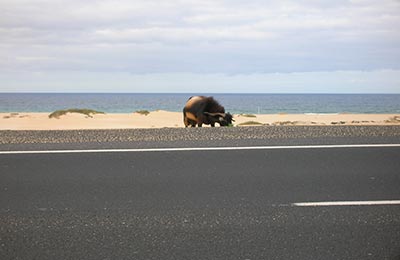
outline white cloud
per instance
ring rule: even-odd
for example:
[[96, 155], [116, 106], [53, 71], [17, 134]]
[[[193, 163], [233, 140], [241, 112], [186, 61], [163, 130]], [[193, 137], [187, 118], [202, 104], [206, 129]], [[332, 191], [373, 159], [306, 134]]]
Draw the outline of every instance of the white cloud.
[[[121, 92], [174, 92], [219, 93], [223, 92], [232, 93], [246, 93], [250, 92], [257, 93], [400, 93], [400, 80], [399, 76], [400, 70], [379, 70], [375, 71], [341, 71], [319, 72], [283, 73], [263, 73], [229, 75], [218, 73], [211, 74], [175, 73], [134, 74], [118, 72], [64, 72], [37, 72], [21, 74], [13, 73], [0, 73], [0, 81], [6, 84], [1, 91], [10, 92]], [[18, 75], [18, 81], [14, 80]]]
[[0, 4], [0, 70], [25, 72], [54, 71], [145, 73], [204, 73], [239, 74], [333, 71], [375, 71], [383, 69], [400, 69], [400, 18], [400, 2], [395, 0], [332, 1], [286, 0], [277, 1], [201, 0], [134, 1], [130, 0], [115, 1], [41, 0], [3, 0]]
[[245, 26], [239, 26], [241, 27], [201, 28], [165, 28], [159, 27], [141, 28], [117, 30], [105, 29], [95, 31], [94, 34], [100, 42], [138, 42], [136, 43], [145, 42], [159, 42], [180, 44], [184, 42], [205, 42], [230, 41], [253, 40], [266, 40], [275, 36], [271, 33], [261, 31], [249, 30], [252, 29]]

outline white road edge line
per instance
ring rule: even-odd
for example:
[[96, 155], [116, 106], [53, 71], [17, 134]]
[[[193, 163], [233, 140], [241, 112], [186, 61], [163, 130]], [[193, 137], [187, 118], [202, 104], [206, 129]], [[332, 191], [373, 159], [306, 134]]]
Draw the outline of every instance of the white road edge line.
[[350, 145], [304, 145], [282, 146], [260, 146], [238, 147], [202, 147], [180, 148], [154, 148], [132, 149], [102, 149], [72, 150], [39, 150], [5, 151], [0, 151], [0, 155], [9, 154], [46, 154], [69, 153], [104, 153], [127, 152], [168, 152], [191, 151], [216, 151], [239, 150], [264, 150], [287, 149], [318, 149], [341, 148], [371, 148], [394, 147], [400, 147], [400, 144], [354, 144]]
[[378, 201], [340, 201], [320, 202], [304, 202], [294, 203], [290, 204], [293, 206], [302, 207], [317, 207], [338, 206], [366, 206], [387, 205], [400, 205], [400, 200], [382, 200]]

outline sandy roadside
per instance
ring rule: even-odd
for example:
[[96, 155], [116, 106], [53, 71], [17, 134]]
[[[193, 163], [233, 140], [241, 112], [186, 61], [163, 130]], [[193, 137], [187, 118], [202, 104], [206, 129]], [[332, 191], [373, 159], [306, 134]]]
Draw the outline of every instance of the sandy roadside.
[[[0, 130], [59, 130], [82, 129], [120, 129], [143, 128], [184, 127], [183, 121], [182, 112], [154, 111], [147, 115], [143, 115], [136, 113], [114, 114], [97, 114], [90, 117], [81, 114], [73, 113], [69, 113], [57, 119], [48, 117], [49, 113], [0, 113]], [[264, 114], [258, 115], [234, 115], [235, 122], [235, 126], [244, 124], [251, 125], [263, 124], [274, 125], [396, 125], [400, 125], [400, 114]]]

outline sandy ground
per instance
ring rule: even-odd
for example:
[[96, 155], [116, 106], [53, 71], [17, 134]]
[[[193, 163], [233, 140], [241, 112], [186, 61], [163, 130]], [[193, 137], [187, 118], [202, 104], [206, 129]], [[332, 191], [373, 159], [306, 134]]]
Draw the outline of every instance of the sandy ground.
[[[0, 113], [0, 130], [58, 130], [81, 129], [118, 129], [145, 128], [184, 127], [182, 113], [180, 112], [154, 111], [147, 115], [142, 115], [137, 113], [115, 114], [96, 114], [91, 117], [81, 114], [73, 113], [69, 113], [57, 119], [48, 117], [49, 113]], [[261, 115], [234, 115], [234, 126], [245, 125], [265, 124], [270, 125], [393, 125], [400, 124], [400, 114], [263, 114]]]

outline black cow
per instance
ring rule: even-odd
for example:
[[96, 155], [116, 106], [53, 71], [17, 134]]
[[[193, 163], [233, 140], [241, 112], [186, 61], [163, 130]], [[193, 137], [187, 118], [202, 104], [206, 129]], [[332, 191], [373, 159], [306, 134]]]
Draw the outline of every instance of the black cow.
[[223, 126], [228, 126], [232, 124], [233, 118], [230, 113], [225, 113], [224, 107], [219, 104], [213, 97], [197, 96], [191, 96], [188, 100], [183, 110], [184, 121], [185, 127], [191, 126], [194, 127], [197, 125], [202, 128], [202, 124], [208, 124], [214, 127], [216, 122]]

